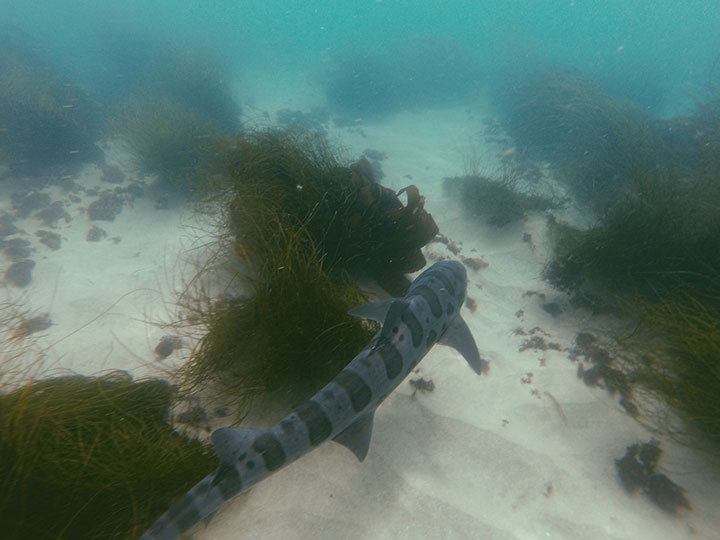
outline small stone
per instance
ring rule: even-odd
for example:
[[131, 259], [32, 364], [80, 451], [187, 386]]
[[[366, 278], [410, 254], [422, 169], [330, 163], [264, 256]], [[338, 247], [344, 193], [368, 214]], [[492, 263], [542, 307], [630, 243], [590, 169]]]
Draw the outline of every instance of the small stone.
[[90, 242], [98, 242], [107, 236], [106, 231], [100, 227], [96, 226], [92, 226], [88, 231], [86, 236], [86, 240]]
[[3, 238], [19, 232], [19, 230], [14, 224], [15, 217], [10, 214], [4, 211], [0, 216], [0, 238]]
[[30, 259], [25, 259], [14, 263], [6, 270], [4, 276], [6, 281], [12, 285], [19, 287], [25, 287], [30, 284], [32, 277], [32, 271], [36, 262]]
[[35, 233], [40, 239], [41, 244], [42, 243], [52, 250], [58, 250], [61, 246], [61, 238], [59, 234], [50, 231], [40, 230]]
[[4, 242], [3, 243], [3, 252], [7, 257], [16, 262], [29, 257], [32, 251], [31, 245], [28, 240], [21, 238], [13, 238]]
[[35, 214], [35, 217], [39, 218], [47, 227], [55, 227], [60, 219], [64, 219], [67, 224], [71, 219], [70, 215], [65, 210], [62, 201], [57, 200]]
[[652, 501], [663, 510], [669, 513], [675, 513], [681, 508], [685, 508], [690, 509], [690, 504], [684, 493], [684, 490], [665, 475], [661, 473], [657, 473], [650, 476], [647, 482], [646, 492]]
[[48, 194], [37, 191], [29, 191], [31, 192], [15, 193], [11, 194], [11, 201], [17, 217], [22, 218], [28, 217], [32, 212], [43, 208], [49, 205], [52, 200]]
[[554, 317], [556, 317], [563, 313], [563, 310], [559, 303], [553, 302], [549, 302], [541, 305], [544, 311], [545, 311]]
[[153, 351], [158, 360], [162, 360], [166, 358], [176, 350], [183, 346], [183, 339], [179, 336], [167, 335], [162, 337], [160, 341]]
[[619, 478], [623, 486], [628, 493], [632, 493], [645, 486], [648, 476], [645, 468], [637, 459], [637, 454], [639, 449], [637, 443], [627, 447], [625, 455], [621, 458], [615, 460], [615, 463]]
[[115, 217], [122, 211], [123, 201], [119, 195], [108, 192], [103, 192], [99, 198], [91, 203], [88, 208], [88, 214], [91, 220], [114, 221]]

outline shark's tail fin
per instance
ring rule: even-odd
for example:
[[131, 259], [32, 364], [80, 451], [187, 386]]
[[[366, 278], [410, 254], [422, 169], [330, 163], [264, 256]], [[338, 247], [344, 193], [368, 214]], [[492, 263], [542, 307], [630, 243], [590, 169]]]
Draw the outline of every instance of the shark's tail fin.
[[214, 484], [217, 473], [212, 473], [201, 480], [164, 514], [141, 536], [140, 540], [176, 540], [184, 533], [199, 522], [212, 516], [225, 500], [222, 494], [220, 486]]

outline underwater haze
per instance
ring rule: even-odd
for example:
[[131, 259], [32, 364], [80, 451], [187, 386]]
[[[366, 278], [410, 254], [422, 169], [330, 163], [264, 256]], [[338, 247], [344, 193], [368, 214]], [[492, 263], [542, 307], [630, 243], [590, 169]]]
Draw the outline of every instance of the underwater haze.
[[[131, 89], [143, 72], [146, 62], [169, 42], [188, 48], [211, 47], [221, 55], [241, 94], [243, 87], [285, 84], [299, 76], [311, 82], [317, 94], [308, 98], [321, 107], [327, 100], [350, 113], [372, 112], [376, 91], [379, 110], [424, 101], [423, 96], [404, 96], [408, 93], [426, 94], [430, 102], [469, 97], [479, 88], [486, 89], [544, 65], [578, 69], [657, 114], [666, 115], [692, 111], [694, 100], [703, 98], [708, 84], [719, 81], [715, 64], [720, 53], [720, 6], [712, 0], [677, 2], [670, 0], [551, 0], [540, 2], [513, 0], [482, 1], [472, 0], [393, 0], [276, 2], [256, 0], [203, 2], [186, 0], [160, 1], [93, 2], [77, 0], [23, 2], [8, 0], [0, 2], [1, 32], [9, 32], [40, 48], [68, 73], [103, 96]], [[342, 86], [337, 74], [354, 66], [358, 71], [352, 75], [366, 79], [360, 88], [331, 88], [327, 97], [323, 84]], [[292, 85], [272, 92], [292, 94]], [[406, 73], [396, 81], [392, 71], [397, 69]], [[406, 78], [419, 79], [410, 85]]]
[[95, 540], [99, 539], [430, 540], [686, 540], [720, 538], [720, 0], [0, 0], [0, 480], [0, 540]]

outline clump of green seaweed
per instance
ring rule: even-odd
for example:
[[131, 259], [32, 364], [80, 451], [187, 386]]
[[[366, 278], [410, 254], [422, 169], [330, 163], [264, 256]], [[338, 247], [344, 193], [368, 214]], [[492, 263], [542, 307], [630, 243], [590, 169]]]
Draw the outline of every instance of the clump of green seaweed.
[[455, 196], [469, 214], [478, 219], [482, 219], [488, 224], [495, 227], [502, 227], [524, 219], [531, 211], [542, 211], [559, 207], [559, 203], [551, 199], [522, 188], [518, 185], [518, 178], [510, 174], [504, 174], [496, 178], [475, 174], [460, 177], [448, 178], [444, 180], [443, 187], [446, 193]]
[[3, 537], [17, 539], [135, 539], [179, 496], [216, 466], [216, 459], [206, 444], [177, 435], [169, 423], [169, 411], [175, 391], [167, 382], [159, 380], [134, 381], [125, 372], [113, 372], [97, 377], [70, 375], [29, 382], [0, 392], [0, 475], [3, 479], [0, 495], [0, 520], [3, 524]]
[[241, 108], [233, 99], [229, 81], [229, 75], [223, 64], [220, 54], [214, 49], [200, 45], [189, 47], [185, 43], [168, 46], [158, 51], [148, 59], [142, 86], [165, 95], [182, 104], [196, 111], [219, 126], [221, 130], [226, 136], [235, 135], [243, 129], [240, 120]]
[[577, 197], [601, 212], [624, 194], [627, 183], [640, 172], [647, 174], [663, 171], [666, 166], [665, 144], [652, 128], [651, 121], [639, 108], [630, 103], [619, 100], [607, 93], [600, 84], [576, 72], [556, 69], [539, 71], [515, 83], [504, 95], [505, 127], [523, 153], [528, 152], [540, 160], [549, 163], [552, 171], [567, 184]]
[[[696, 117], [659, 122], [654, 124], [668, 149], [663, 169], [636, 169], [625, 180], [617, 198], [602, 211], [595, 225], [583, 230], [552, 220], [550, 229], [554, 244], [554, 257], [545, 269], [545, 278], [552, 284], [597, 310], [610, 310], [623, 315], [636, 326], [632, 339], [622, 338], [623, 343], [632, 353], [625, 359], [623, 370], [639, 389], [653, 396], [642, 412], [654, 418], [657, 429], [668, 431], [689, 443], [695, 434], [695, 442], [705, 441], [720, 442], [720, 413], [717, 397], [720, 393], [720, 364], [717, 353], [718, 342], [717, 322], [720, 315], [720, 192], [717, 175], [720, 170], [720, 160], [711, 149], [720, 146], [720, 115], [710, 106], [700, 108]], [[685, 428], [670, 421], [671, 415], [658, 413], [668, 406], [686, 421]], [[645, 140], [640, 139], [641, 152]]]
[[309, 397], [333, 378], [370, 340], [377, 327], [347, 314], [350, 308], [368, 301], [367, 296], [347, 278], [333, 277], [326, 272], [320, 255], [303, 226], [290, 230], [283, 223], [268, 216], [270, 223], [264, 222], [252, 232], [256, 235], [254, 242], [263, 242], [263, 257], [250, 257], [250, 267], [241, 278], [250, 291], [248, 296], [234, 297], [213, 303], [199, 316], [207, 330], [189, 360], [181, 369], [187, 388], [196, 392], [210, 384], [214, 390], [238, 406], [241, 416], [258, 395], [274, 395], [291, 401], [283, 404], [293, 406]]
[[[632, 343], [636, 349], [642, 350], [644, 354], [633, 362], [636, 380], [662, 403], [667, 404], [699, 433], [716, 446], [720, 445], [720, 345], [720, 308], [718, 304], [720, 289], [716, 282], [715, 297], [710, 301], [692, 296], [676, 300], [641, 304], [643, 309], [642, 320], [645, 327], [654, 329], [652, 336], [643, 335]], [[664, 421], [672, 435], [684, 442], [692, 442], [692, 432], [674, 427], [665, 408], [661, 406], [655, 410], [655, 417]]]
[[555, 254], [545, 273], [548, 280], [556, 287], [566, 290], [584, 289], [587, 294], [638, 295], [649, 300], [675, 297], [677, 293], [686, 295], [689, 288], [694, 290], [694, 295], [703, 296], [706, 287], [712, 287], [716, 277], [715, 269], [720, 265], [720, 188], [712, 178], [702, 177], [694, 179], [671, 176], [641, 176], [635, 179], [625, 196], [604, 214], [596, 226], [582, 230], [557, 222], [551, 224]]
[[149, 92], [137, 95], [120, 108], [116, 116], [111, 120], [111, 124], [122, 137], [141, 170], [157, 176], [162, 183], [182, 192], [191, 192], [201, 188], [197, 185], [210, 168], [214, 160], [217, 146], [222, 137], [221, 126], [211, 118], [163, 93]]
[[254, 396], [263, 395], [283, 396], [294, 406], [331, 380], [370, 340], [378, 325], [349, 316], [347, 310], [369, 300], [351, 278], [373, 279], [392, 294], [403, 295], [408, 283], [404, 274], [421, 268], [426, 263], [420, 248], [438, 232], [432, 217], [423, 210], [423, 199], [415, 187], [407, 187], [408, 201], [404, 206], [395, 192], [376, 184], [366, 160], [347, 167], [340, 165], [335, 153], [321, 135], [291, 131], [262, 131], [231, 142], [225, 150], [227, 170], [204, 210], [221, 218], [220, 248], [240, 261], [241, 268], [233, 278], [243, 283], [247, 294], [204, 303], [204, 308], [195, 310], [194, 316], [208, 329], [183, 370], [185, 384], [191, 391], [213, 386], [224, 396], [233, 396], [243, 415]]
[[44, 56], [30, 46], [9, 35], [0, 38], [0, 163], [20, 174], [42, 174], [52, 167], [59, 167], [61, 172], [72, 171], [74, 167], [98, 156], [99, 150], [94, 144], [94, 139], [99, 132], [99, 119], [97, 106], [74, 82], [61, 75]]
[[191, 48], [174, 46], [157, 51], [148, 62], [140, 84], [117, 110], [109, 123], [111, 128], [120, 135], [144, 172], [158, 176], [163, 183], [180, 191], [193, 194], [198, 189], [205, 195], [204, 179], [210, 174], [220, 141], [226, 137], [236, 136], [242, 129], [239, 106], [233, 100], [226, 74], [218, 55], [203, 47]]

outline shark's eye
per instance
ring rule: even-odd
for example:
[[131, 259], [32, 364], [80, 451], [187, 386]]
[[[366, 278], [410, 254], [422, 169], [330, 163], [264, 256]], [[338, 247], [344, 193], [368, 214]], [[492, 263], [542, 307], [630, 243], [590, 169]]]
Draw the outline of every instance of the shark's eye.
[[399, 327], [393, 327], [392, 330], [393, 333], [397, 334], [399, 330]]

